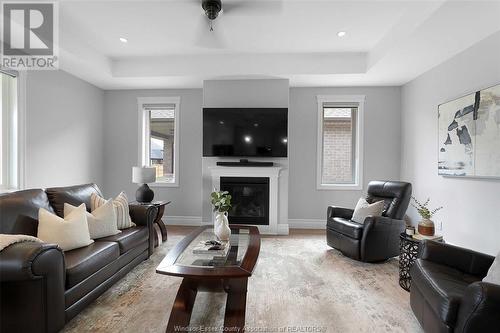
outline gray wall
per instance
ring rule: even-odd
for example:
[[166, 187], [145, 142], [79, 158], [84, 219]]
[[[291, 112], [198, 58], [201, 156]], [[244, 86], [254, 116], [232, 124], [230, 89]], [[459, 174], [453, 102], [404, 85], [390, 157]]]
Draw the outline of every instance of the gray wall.
[[[371, 180], [398, 180], [400, 173], [400, 142], [401, 136], [400, 125], [401, 121], [400, 112], [400, 87], [385, 87], [361, 88], [290, 88], [289, 130], [289, 216], [291, 224], [310, 225], [319, 224], [324, 227], [327, 205], [335, 205], [353, 208], [366, 189], [366, 184]], [[316, 190], [317, 111], [317, 95], [336, 95], [365, 95], [364, 122], [364, 163], [363, 190]]]
[[[439, 104], [486, 87], [500, 83], [500, 31], [467, 50], [405, 85], [402, 90], [402, 160], [401, 164], [402, 178], [414, 183], [414, 195], [423, 200], [430, 196], [432, 206], [444, 206], [443, 210], [436, 215], [434, 219], [438, 224], [442, 222], [443, 230], [438, 232], [443, 234], [447, 242], [496, 255], [500, 248], [499, 238], [500, 234], [500, 180], [492, 180], [448, 178], [437, 175], [437, 137], [438, 129], [437, 108]], [[410, 208], [409, 213], [413, 223], [418, 223], [419, 219], [416, 209]]]
[[131, 200], [135, 198], [135, 191], [139, 185], [131, 183], [132, 167], [138, 164], [138, 129], [138, 97], [165, 96], [180, 96], [180, 103], [179, 174], [179, 187], [154, 187], [155, 200], [170, 200], [174, 203], [167, 207], [166, 215], [173, 216], [192, 217], [197, 222], [201, 221], [201, 166], [202, 144], [202, 123], [201, 119], [202, 89], [185, 89], [181, 90], [138, 90], [106, 91], [104, 99], [105, 116], [104, 121], [104, 191], [107, 197], [116, 195], [124, 189]]
[[102, 184], [103, 176], [103, 102], [104, 91], [63, 71], [28, 71], [26, 85], [26, 188], [71, 185], [90, 182]]
[[208, 80], [204, 81], [203, 89], [204, 107], [255, 107], [253, 108], [267, 107], [271, 108], [276, 107], [288, 107], [289, 103], [289, 79], [251, 79], [247, 80]]
[[312, 227], [323, 227], [327, 204], [333, 204], [353, 207], [364, 191], [333, 191], [316, 189], [316, 128], [317, 110], [316, 95], [335, 94], [366, 94], [365, 115], [365, 163], [364, 184], [371, 179], [399, 179], [400, 161], [400, 89], [393, 87], [371, 88], [295, 88], [289, 89], [287, 80], [246, 80], [249, 82], [221, 81], [206, 81], [203, 94], [201, 89], [189, 90], [141, 90], [105, 91], [104, 176], [104, 191], [108, 197], [125, 189], [132, 199], [137, 186], [131, 183], [131, 167], [137, 164], [138, 147], [137, 106], [137, 97], [160, 96], [181, 96], [180, 125], [180, 188], [154, 188], [157, 199], [167, 199], [173, 202], [166, 214], [173, 217], [169, 221], [190, 224], [210, 221], [211, 211], [207, 200], [211, 182], [208, 173], [208, 167], [215, 164], [215, 158], [202, 158], [202, 122], [201, 111], [202, 105], [228, 107], [234, 106], [253, 107], [272, 106], [281, 107], [286, 106], [289, 99], [289, 159], [275, 159], [284, 169], [280, 185], [282, 189], [288, 189], [286, 195], [280, 196], [280, 205], [287, 205], [288, 218], [284, 213], [280, 219], [281, 224], [291, 219], [299, 223], [306, 222]]

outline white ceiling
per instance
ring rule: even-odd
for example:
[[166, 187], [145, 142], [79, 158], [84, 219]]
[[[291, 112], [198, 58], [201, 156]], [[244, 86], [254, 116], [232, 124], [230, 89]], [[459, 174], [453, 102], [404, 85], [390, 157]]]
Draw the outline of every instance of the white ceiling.
[[[500, 30], [500, 1], [339, 1], [283, 0], [278, 2], [271, 0], [254, 0], [255, 3], [270, 2], [274, 4], [269, 11], [246, 10], [242, 8], [224, 13], [215, 21], [215, 33], [210, 33], [201, 8], [201, 0], [171, 0], [155, 1], [133, 0], [81, 1], [60, 1], [60, 68], [105, 89], [162, 88], [201, 87], [204, 79], [243, 77], [276, 77], [289, 78], [291, 86], [401, 85], [492, 34]], [[347, 31], [344, 39], [337, 36], [337, 31]], [[127, 44], [119, 42], [120, 36], [129, 39]], [[234, 3], [239, 0], [226, 0]]]

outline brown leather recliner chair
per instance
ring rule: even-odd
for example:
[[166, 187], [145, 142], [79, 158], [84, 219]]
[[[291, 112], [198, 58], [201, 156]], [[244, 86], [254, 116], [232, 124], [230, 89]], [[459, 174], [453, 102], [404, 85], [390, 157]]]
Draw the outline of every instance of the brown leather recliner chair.
[[[124, 230], [116, 235], [95, 240], [91, 245], [65, 252], [54, 244], [28, 242], [16, 243], [0, 251], [0, 332], [57, 332], [71, 319], [129, 271], [152, 254], [154, 246], [154, 231], [152, 223], [157, 212], [156, 208], [137, 205], [130, 205], [130, 217], [137, 226]], [[43, 208], [62, 216], [64, 202], [76, 205], [84, 203], [90, 208], [90, 194], [95, 193], [102, 195], [95, 183], [76, 186], [45, 189], [33, 189], [0, 195], [0, 233], [37, 235], [38, 215], [39, 208]]]
[[449, 333], [453, 332], [468, 333], [473, 333], [477, 332], [486, 333], [500, 332], [500, 286], [492, 283], [482, 282], [494, 260], [493, 256], [439, 242], [425, 241], [422, 247], [421, 258], [414, 263], [410, 271], [412, 280], [410, 298], [411, 308], [426, 333]]
[[373, 262], [382, 261], [399, 255], [399, 235], [405, 228], [404, 216], [408, 207], [411, 196], [412, 188], [411, 183], [392, 181], [371, 181], [368, 185], [366, 200], [370, 203], [382, 200], [385, 202], [382, 216], [368, 216], [362, 224], [350, 220], [353, 215], [354, 209], [329, 206], [327, 213], [327, 245], [339, 250], [348, 257], [366, 262]]

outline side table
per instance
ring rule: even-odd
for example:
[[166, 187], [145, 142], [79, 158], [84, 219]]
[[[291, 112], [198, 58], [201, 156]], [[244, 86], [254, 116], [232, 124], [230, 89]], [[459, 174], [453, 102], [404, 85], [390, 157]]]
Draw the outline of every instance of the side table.
[[165, 223], [162, 220], [165, 210], [165, 206], [171, 203], [171, 201], [153, 201], [149, 203], [141, 203], [134, 201], [133, 204], [141, 205], [146, 206], [153, 206], [158, 208], [158, 211], [153, 223], [153, 226], [155, 230], [156, 235], [155, 240], [155, 247], [157, 247], [163, 242], [167, 240], [167, 231]]
[[[401, 287], [407, 291], [410, 291], [411, 285], [411, 281], [410, 270], [415, 260], [419, 258], [421, 254], [421, 246], [424, 240], [419, 240], [414, 238], [410, 236], [405, 233], [400, 233], [400, 244], [399, 267], [399, 283]], [[443, 241], [441, 236], [437, 236], [433, 239], [437, 241]], [[429, 238], [429, 240], [433, 240], [432, 238]]]

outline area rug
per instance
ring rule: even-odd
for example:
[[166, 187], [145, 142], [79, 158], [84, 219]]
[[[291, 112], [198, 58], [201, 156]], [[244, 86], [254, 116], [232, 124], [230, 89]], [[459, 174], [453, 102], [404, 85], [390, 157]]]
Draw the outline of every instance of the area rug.
[[[409, 294], [398, 285], [398, 263], [395, 258], [380, 264], [370, 264], [353, 261], [327, 246], [324, 234], [303, 232], [286, 237], [263, 237], [260, 256], [253, 276], [249, 279], [246, 322], [247, 332], [422, 332], [412, 313], [409, 304]], [[169, 240], [158, 248], [150, 259], [140, 264], [66, 325], [64, 332], [164, 332], [181, 278], [172, 277], [156, 274], [155, 269], [165, 255], [188, 231], [181, 231], [169, 235]], [[213, 332], [219, 330], [223, 323], [225, 300], [224, 293], [217, 294], [200, 292], [197, 296], [189, 331]]]

